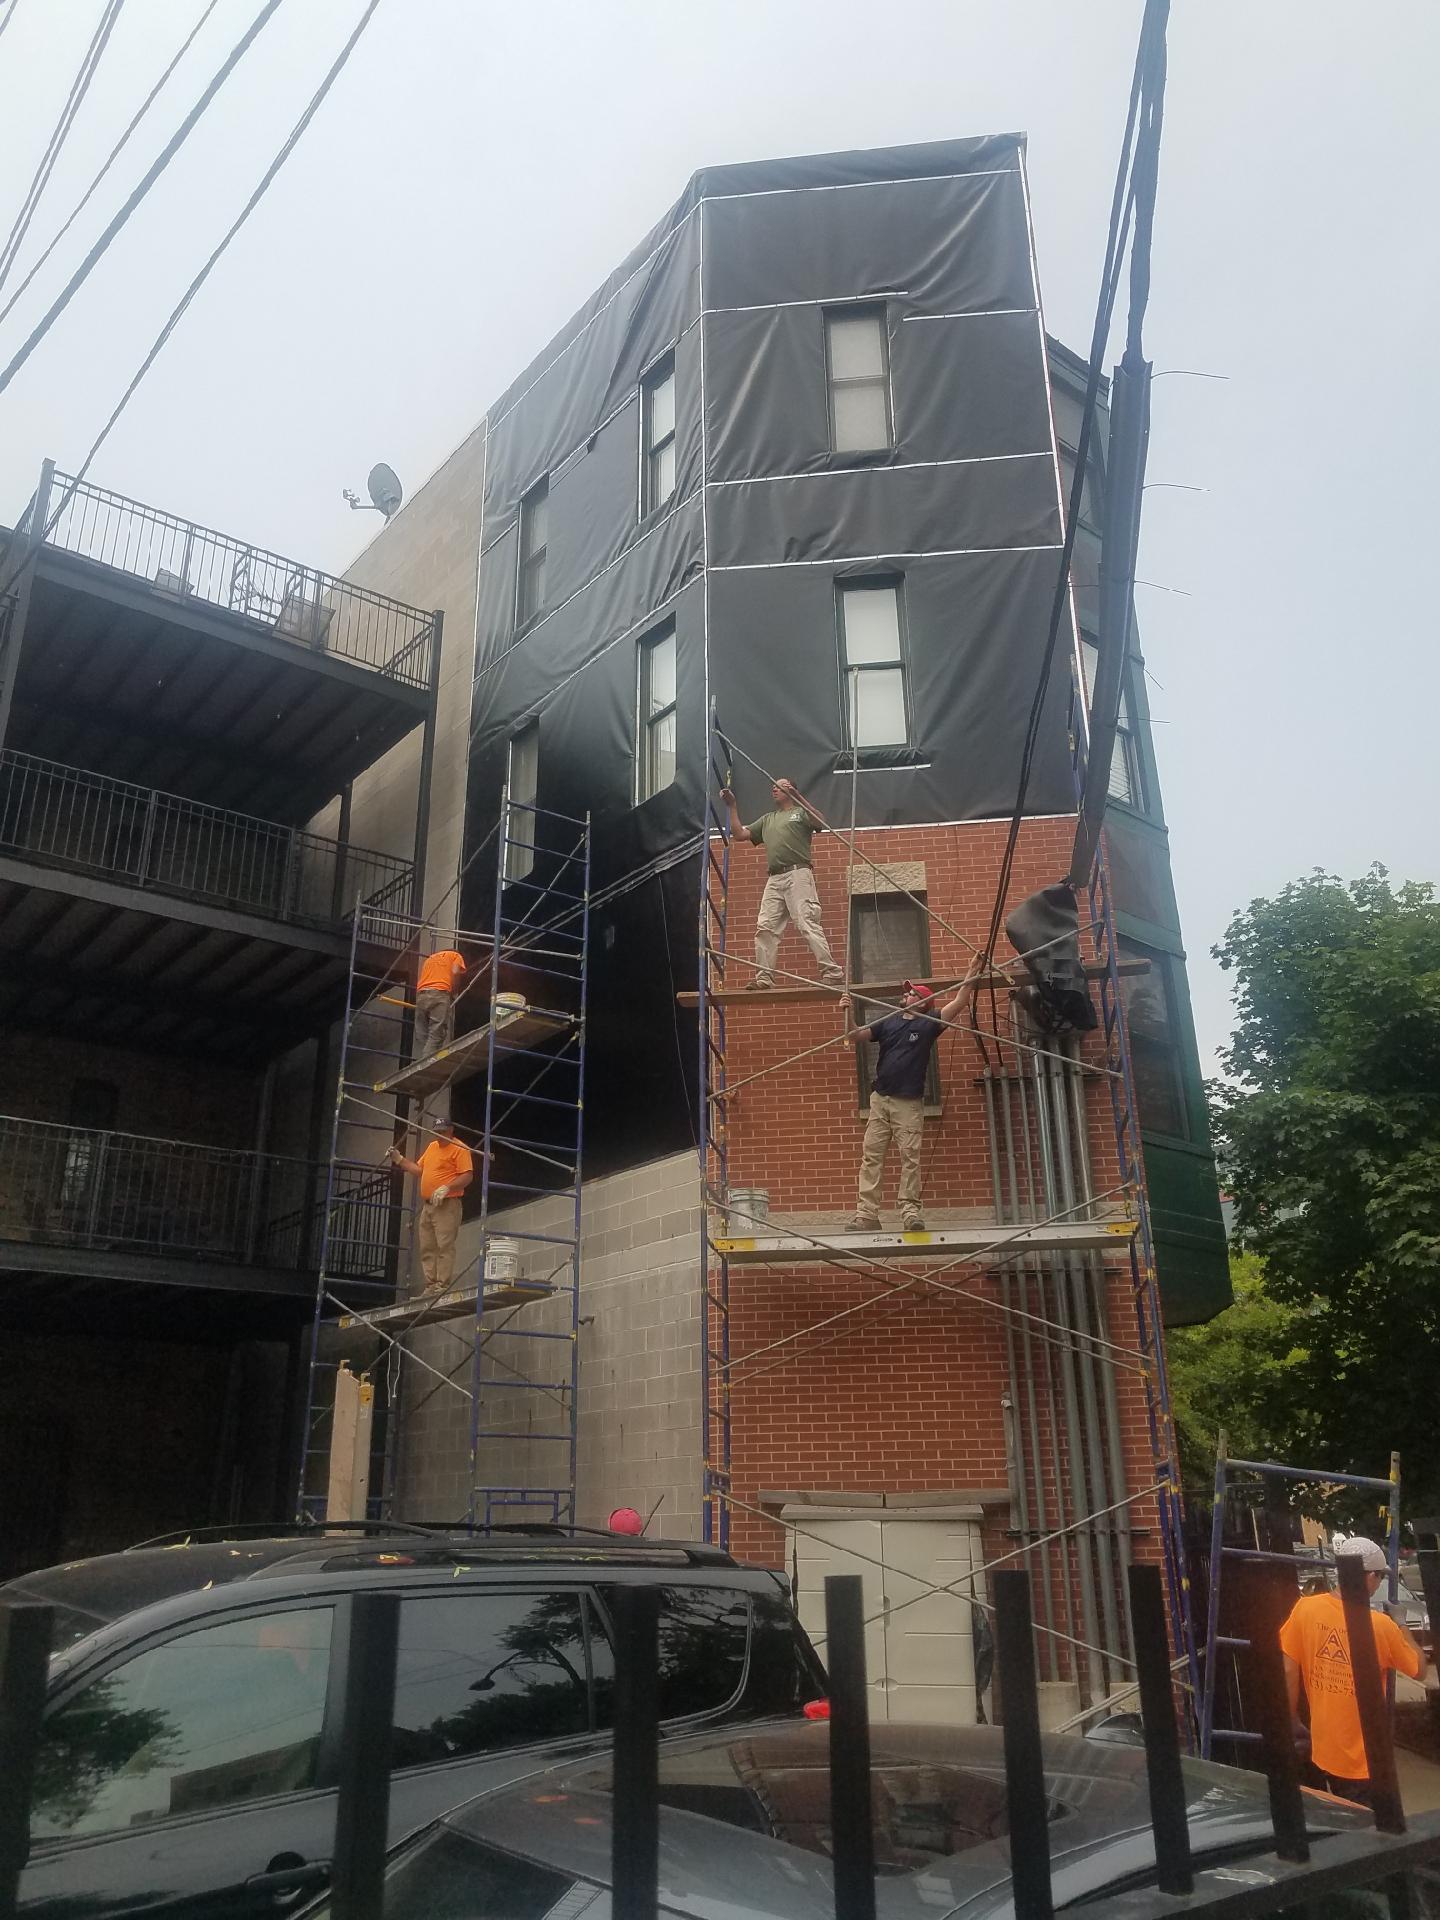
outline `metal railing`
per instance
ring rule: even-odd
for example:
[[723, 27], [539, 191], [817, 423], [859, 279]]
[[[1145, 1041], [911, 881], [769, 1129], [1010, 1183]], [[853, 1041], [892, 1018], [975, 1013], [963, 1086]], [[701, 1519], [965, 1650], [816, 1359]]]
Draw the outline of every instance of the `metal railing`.
[[211, 902], [286, 922], [327, 925], [338, 923], [356, 903], [409, 901], [411, 862], [311, 833], [15, 752], [0, 752], [0, 849], [73, 869], [97, 873], [135, 886]]
[[434, 638], [434, 615], [168, 513], [56, 472], [51, 493], [53, 522], [44, 535], [49, 545], [127, 573], [180, 600], [193, 599], [246, 616], [303, 647], [361, 664], [412, 687], [428, 687]]
[[[326, 1168], [319, 1162], [0, 1115], [0, 1240], [90, 1250], [116, 1250], [312, 1273], [317, 1268]], [[334, 1197], [348, 1269], [354, 1277], [384, 1279], [390, 1239], [391, 1177], [371, 1167], [346, 1162], [339, 1167]]]

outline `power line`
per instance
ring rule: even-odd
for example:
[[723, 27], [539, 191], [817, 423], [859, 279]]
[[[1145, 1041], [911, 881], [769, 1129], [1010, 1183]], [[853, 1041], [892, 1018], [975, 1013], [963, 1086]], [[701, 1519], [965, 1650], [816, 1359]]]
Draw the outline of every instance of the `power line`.
[[18, 0], [9, 0], [9, 5], [0, 20], [0, 36], [2, 36], [9, 25], [18, 7]]
[[[236, 44], [157, 158], [100, 235], [70, 279], [0, 376], [0, 393], [4, 392], [15, 376], [58, 318], [110, 245], [114, 238], [146, 196], [191, 132], [250, 45], [281, 3], [281, 0], [266, 0], [246, 32]], [[173, 325], [198, 286], [192, 284], [183, 304], [172, 316], [166, 327]], [[214, 262], [213, 258], [202, 271], [202, 280]], [[221, 252], [236, 229], [232, 229], [221, 246]], [[7, 315], [14, 303], [13, 299], [4, 311]], [[104, 172], [102, 167], [101, 174], [93, 185], [97, 185]], [[168, 334], [161, 337], [160, 345]], [[146, 369], [142, 368], [140, 378]]]
[[[380, 4], [380, 0], [368, 0], [362, 15], [326, 75], [241, 210], [179, 300], [62, 495], [45, 527], [0, 589], [0, 596], [11, 592], [24, 569], [33, 563], [47, 532], [54, 527], [84, 479], [95, 458], [186, 311], [229, 246], [254, 211], [330, 91]], [[266, 19], [280, 0], [268, 0], [263, 12]]]
[[[1002, 858], [984, 959], [991, 960], [1000, 933], [1060, 628], [1069, 597], [1069, 579], [1102, 374], [1102, 365], [1119, 284], [1120, 264], [1135, 193], [1134, 175], [1138, 161], [1142, 101], [1152, 98], [1157, 45], [1163, 82], [1163, 46], [1168, 0], [1147, 0], [1133, 74], [1120, 162], [1114, 190], [1080, 429], [1078, 433], [1064, 541], [1038, 680], [1027, 722], [1015, 805]], [[1158, 123], [1147, 118], [1147, 127], [1158, 139]]]
[[101, 15], [46, 147], [0, 254], [0, 286], [4, 281], [24, 240], [59, 156], [84, 99], [125, 0], [105, 0]]
[[0, 312], [0, 322], [4, 321], [61, 242], [103, 181], [109, 170], [206, 23], [220, 0], [208, 0], [198, 21], [151, 89], [69, 216], [32, 266]]

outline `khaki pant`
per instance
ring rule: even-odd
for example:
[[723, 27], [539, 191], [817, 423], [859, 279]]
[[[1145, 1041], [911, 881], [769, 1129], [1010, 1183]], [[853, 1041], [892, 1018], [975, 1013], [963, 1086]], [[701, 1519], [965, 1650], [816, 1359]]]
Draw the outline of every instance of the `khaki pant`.
[[437, 1203], [422, 1202], [419, 1220], [419, 1251], [426, 1292], [442, 1292], [450, 1288], [453, 1279], [456, 1243], [462, 1218], [462, 1199], [455, 1195]]
[[417, 993], [414, 1024], [414, 1045], [413, 1058], [417, 1060], [434, 1053], [449, 1042], [454, 1012], [453, 994], [442, 990], [425, 990]]
[[899, 1205], [903, 1220], [921, 1214], [921, 1146], [924, 1122], [923, 1099], [899, 1098], [872, 1091], [861, 1159], [857, 1213], [878, 1219], [881, 1209], [881, 1190], [884, 1167], [892, 1137], [898, 1146], [900, 1158]]
[[768, 986], [775, 985], [773, 971], [787, 919], [795, 924], [821, 968], [822, 978], [832, 984], [842, 984], [844, 977], [831, 952], [822, 927], [819, 901], [812, 868], [802, 867], [769, 876], [761, 899], [755, 935], [756, 984]]

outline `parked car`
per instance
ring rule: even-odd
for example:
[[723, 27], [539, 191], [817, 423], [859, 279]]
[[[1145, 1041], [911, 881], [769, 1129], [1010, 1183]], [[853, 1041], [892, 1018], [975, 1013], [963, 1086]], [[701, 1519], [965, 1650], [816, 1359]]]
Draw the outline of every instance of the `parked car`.
[[[1266, 1781], [1254, 1774], [1191, 1759], [1183, 1762], [1197, 1885], [1193, 1902], [1158, 1894], [1143, 1752], [1078, 1737], [1049, 1735], [1044, 1744], [1054, 1905], [1148, 1920], [1218, 1893], [1293, 1884], [1295, 1900], [1278, 1902], [1296, 1920], [1360, 1920], [1392, 1910], [1372, 1894], [1395, 1873], [1391, 1841], [1375, 1832], [1370, 1813], [1324, 1794], [1305, 1795], [1313, 1859], [1308, 1867], [1287, 1866], [1275, 1857]], [[700, 1920], [727, 1915], [756, 1920], [833, 1920], [827, 1728], [794, 1722], [699, 1735], [662, 1749], [659, 1768], [660, 1913]], [[388, 1868], [384, 1920], [477, 1916], [499, 1920], [608, 1920], [612, 1813], [610, 1766], [592, 1759], [552, 1767], [457, 1809], [400, 1850]], [[884, 1920], [978, 1920], [1013, 1913], [1002, 1729], [879, 1725], [872, 1727], [877, 1907]], [[1428, 1866], [1411, 1875], [1412, 1920], [1433, 1920], [1440, 1911], [1440, 1874]], [[1307, 1875], [1334, 1872], [1349, 1857], [1367, 1891], [1356, 1897], [1329, 1884], [1318, 1898], [1305, 1893]], [[1440, 1813], [1416, 1820], [1417, 1849], [1440, 1858]], [[329, 1903], [306, 1909], [306, 1920], [328, 1920]]]
[[30, 1573], [0, 1588], [0, 1599], [50, 1603], [58, 1624], [19, 1910], [29, 1920], [81, 1920], [162, 1910], [232, 1920], [284, 1911], [326, 1882], [334, 1834], [337, 1724], [327, 1685], [335, 1612], [351, 1594], [371, 1588], [402, 1595], [389, 1838], [393, 1844], [478, 1792], [562, 1759], [572, 1763], [608, 1747], [613, 1671], [610, 1595], [623, 1583], [660, 1584], [661, 1709], [667, 1732], [796, 1716], [824, 1690], [823, 1672], [792, 1611], [785, 1577], [699, 1545], [532, 1528], [473, 1535], [422, 1530], [176, 1541]]

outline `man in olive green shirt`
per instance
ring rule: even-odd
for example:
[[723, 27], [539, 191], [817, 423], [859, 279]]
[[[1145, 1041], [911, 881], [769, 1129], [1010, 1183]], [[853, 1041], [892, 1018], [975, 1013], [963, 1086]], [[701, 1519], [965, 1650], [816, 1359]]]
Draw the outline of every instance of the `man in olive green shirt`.
[[823, 822], [807, 808], [791, 781], [780, 778], [771, 789], [775, 808], [748, 825], [741, 821], [734, 794], [727, 788], [720, 794], [728, 809], [733, 839], [746, 838], [765, 849], [768, 874], [758, 913], [755, 940], [756, 971], [746, 990], [770, 988], [776, 985], [774, 972], [780, 941], [787, 919], [795, 924], [818, 963], [824, 983], [840, 988], [844, 985], [843, 971], [836, 963], [824, 933], [811, 858], [812, 835], [826, 830]]

